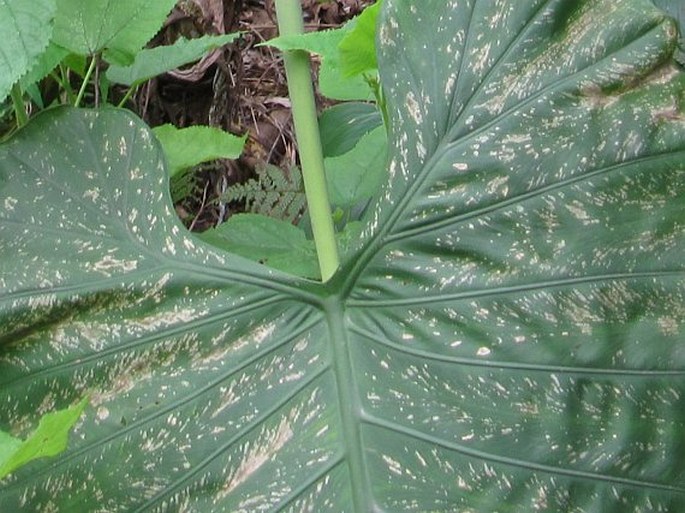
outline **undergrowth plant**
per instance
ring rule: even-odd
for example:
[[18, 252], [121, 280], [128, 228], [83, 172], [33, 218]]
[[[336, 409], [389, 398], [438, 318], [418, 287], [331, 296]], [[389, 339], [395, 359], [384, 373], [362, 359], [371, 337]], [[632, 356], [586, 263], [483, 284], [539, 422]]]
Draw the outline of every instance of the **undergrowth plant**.
[[[28, 120], [25, 106], [27, 97], [41, 109], [49, 107], [39, 85], [44, 80], [58, 85], [59, 90], [52, 106], [67, 103], [77, 106], [84, 104], [87, 91], [92, 90], [89, 105], [107, 104], [110, 86], [116, 84], [128, 87], [128, 91], [118, 103], [120, 107], [125, 105], [130, 96], [141, 84], [158, 75], [195, 61], [211, 50], [232, 43], [240, 34], [208, 35], [193, 39], [180, 38], [171, 45], [143, 48], [161, 28], [177, 0], [154, 0], [150, 2], [135, 0], [96, 0], [85, 2], [77, 0], [3, 0], [0, 4], [0, 30], [10, 36], [0, 40], [0, 100], [10, 96], [17, 128], [23, 126]], [[219, 158], [237, 158], [241, 153], [245, 139], [225, 132], [215, 127], [199, 126], [179, 130], [172, 126], [158, 127], [155, 132], [164, 147], [170, 162], [170, 176], [175, 179], [199, 163]], [[77, 77], [81, 84], [77, 91], [72, 88], [72, 77]]]
[[[237, 214], [203, 234], [203, 239], [225, 250], [234, 252], [278, 269], [314, 279], [320, 278], [313, 241], [317, 227], [312, 225], [310, 211], [319, 199], [330, 196], [333, 209], [332, 219], [326, 221], [331, 232], [327, 252], [332, 254], [348, 247], [347, 242], [358, 233], [357, 224], [370, 200], [378, 191], [385, 176], [385, 164], [387, 152], [387, 133], [377, 127], [383, 124], [385, 108], [379, 80], [375, 55], [376, 22], [381, 2], [377, 2], [363, 11], [361, 15], [337, 29], [307, 33], [299, 26], [289, 31], [289, 22], [279, 36], [267, 43], [285, 52], [287, 62], [289, 54], [301, 60], [302, 67], [298, 82], [292, 87], [295, 103], [300, 95], [305, 95], [310, 119], [300, 121], [299, 147], [301, 161], [312, 160], [321, 168], [321, 183], [310, 186], [320, 191], [312, 194], [315, 202], [300, 216], [302, 204], [295, 198], [304, 198], [304, 188], [297, 189], [299, 172], [295, 168], [285, 172], [272, 168], [257, 170], [258, 179], [230, 186], [221, 201], [246, 200], [247, 211], [258, 215]], [[322, 114], [320, 123], [314, 116], [314, 102], [310, 86], [310, 73], [305, 53], [318, 56], [321, 61], [319, 73], [319, 88], [322, 95], [341, 102]], [[329, 269], [330, 274], [338, 267], [334, 258]], [[283, 221], [294, 222], [296, 229], [284, 226]], [[327, 202], [320, 210], [331, 212]], [[301, 16], [293, 15], [293, 20], [301, 20]], [[296, 114], [304, 110], [293, 107]]]
[[221, 198], [223, 203], [244, 202], [246, 211], [268, 217], [296, 223], [302, 215], [306, 205], [306, 200], [302, 174], [298, 166], [293, 166], [285, 172], [277, 167], [267, 163], [256, 168], [256, 178], [251, 178], [243, 183], [238, 183], [228, 188]]
[[[169, 197], [167, 159], [150, 129], [128, 111], [63, 108], [41, 112], [0, 149], [0, 425], [15, 448], [46, 411], [74, 408], [88, 395], [90, 406], [74, 425], [67, 450], [55, 458], [35, 460], [0, 480], [0, 505], [9, 511], [318, 512], [678, 512], [685, 510], [685, 313], [685, 211], [685, 73], [675, 60], [680, 39], [678, 23], [648, 0], [503, 1], [384, 0], [377, 24], [377, 58], [387, 130], [387, 160], [380, 188], [372, 194], [332, 277], [324, 262], [319, 281], [272, 269], [206, 243], [180, 226]], [[332, 212], [309, 214], [328, 223]], [[325, 253], [317, 236], [315, 253]]]

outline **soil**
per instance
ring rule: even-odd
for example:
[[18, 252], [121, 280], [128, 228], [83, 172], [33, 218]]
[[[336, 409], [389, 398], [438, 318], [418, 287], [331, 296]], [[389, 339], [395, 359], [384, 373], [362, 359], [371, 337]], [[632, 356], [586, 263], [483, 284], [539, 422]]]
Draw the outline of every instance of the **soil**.
[[[242, 157], [237, 160], [220, 160], [199, 166], [190, 173], [190, 194], [178, 201], [175, 207], [179, 216], [190, 229], [201, 231], [218, 224], [245, 207], [239, 204], [222, 205], [220, 197], [227, 187], [255, 176], [255, 169], [268, 163], [285, 170], [297, 163], [297, 149], [292, 126], [286, 79], [279, 52], [267, 46], [256, 46], [278, 35], [274, 0], [180, 0], [163, 28], [150, 45], [170, 44], [180, 36], [193, 37], [209, 34], [241, 32], [241, 37], [232, 44], [214, 52], [196, 65], [155, 78], [139, 89], [127, 106], [135, 111], [151, 126], [172, 123], [180, 127], [202, 124], [216, 126], [238, 135], [249, 134]], [[357, 15], [374, 0], [302, 0], [306, 31], [335, 28]], [[331, 104], [319, 96], [317, 100], [320, 109]], [[313, 61], [314, 75], [317, 62]]]

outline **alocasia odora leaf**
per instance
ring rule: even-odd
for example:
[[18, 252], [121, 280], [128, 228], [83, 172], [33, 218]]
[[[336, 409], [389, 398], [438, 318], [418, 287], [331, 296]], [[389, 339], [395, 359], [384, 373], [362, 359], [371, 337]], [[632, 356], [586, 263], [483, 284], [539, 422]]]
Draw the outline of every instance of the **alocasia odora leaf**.
[[9, 511], [205, 512], [528, 512], [677, 513], [685, 510], [685, 210], [685, 76], [670, 63], [677, 36], [673, 22], [647, 0], [548, 1], [387, 0], [381, 16], [379, 61], [391, 117], [389, 178], [369, 216], [359, 246], [333, 280], [325, 285], [290, 277], [210, 248], [183, 231], [169, 204], [160, 149], [142, 124], [122, 112], [53, 111], [39, 117], [0, 150], [0, 298], [0, 429], [17, 433], [47, 406], [60, 407], [89, 392], [94, 413], [78, 427], [64, 456], [28, 466], [0, 484], [0, 504]]
[[677, 21], [680, 34], [679, 47], [674, 55], [676, 60], [683, 66], [685, 66], [685, 3], [680, 0], [653, 0], [655, 5], [663, 9]]

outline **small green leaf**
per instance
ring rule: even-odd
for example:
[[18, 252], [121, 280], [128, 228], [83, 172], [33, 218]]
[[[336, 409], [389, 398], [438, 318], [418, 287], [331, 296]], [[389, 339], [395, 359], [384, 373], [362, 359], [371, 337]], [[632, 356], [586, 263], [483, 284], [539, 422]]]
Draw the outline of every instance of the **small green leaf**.
[[364, 10], [360, 16], [356, 18], [357, 21], [353, 28], [344, 36], [339, 45], [341, 69], [344, 76], [350, 77], [367, 72], [375, 72], [378, 68], [375, 43], [377, 19], [382, 1], [379, 1]]
[[[4, 465], [3, 461], [4, 462], [8, 461], [21, 445], [21, 440], [18, 439], [0, 430], [0, 465]], [[2, 477], [0, 474], [0, 480]]]
[[90, 55], [98, 52], [106, 48], [111, 50], [107, 60], [119, 64], [127, 60], [125, 56], [133, 56], [154, 36], [161, 27], [168, 14], [175, 5], [176, 0], [156, 0], [152, 2], [142, 2], [138, 0], [57, 0], [57, 15], [55, 21], [54, 42], [76, 53]]
[[325, 157], [333, 157], [341, 155], [353, 149], [362, 136], [366, 134], [383, 123], [380, 113], [374, 104], [362, 102], [344, 102], [327, 109], [319, 116], [319, 125], [323, 152]]
[[319, 87], [322, 94], [330, 98], [340, 100], [370, 100], [374, 97], [371, 89], [362, 76], [345, 77], [341, 69], [339, 44], [354, 25], [349, 23], [339, 29], [308, 33], [300, 35], [293, 35], [281, 36], [267, 42], [268, 44], [282, 51], [293, 50], [303, 50], [321, 57], [321, 65], [319, 75]]
[[258, 214], [238, 214], [231, 217], [224, 223], [215, 228], [199, 234], [200, 238], [220, 248], [280, 270], [304, 277], [319, 278], [319, 271], [318, 262], [313, 241], [306, 238], [304, 231], [288, 222]]
[[378, 127], [361, 138], [353, 150], [340, 156], [329, 158], [325, 160], [327, 184], [332, 203], [343, 208], [350, 208], [363, 200], [367, 200], [377, 193], [386, 176], [387, 137], [384, 127]]
[[153, 128], [153, 131], [161, 143], [168, 161], [170, 176], [174, 176], [183, 170], [204, 162], [220, 158], [234, 159], [239, 157], [247, 136], [239, 137], [217, 128], [206, 126], [194, 126], [180, 129], [170, 124], [166, 124]]
[[205, 36], [195, 39], [190, 39], [181, 38], [171, 45], [142, 50], [136, 54], [134, 61], [130, 66], [111, 65], [106, 74], [110, 81], [130, 86], [147, 80], [162, 73], [169, 71], [198, 60], [208, 51], [230, 43], [238, 37], [237, 33], [217, 36]]
[[4, 34], [0, 42], [0, 102], [7, 97], [13, 85], [26, 73], [31, 69], [48, 46], [53, 28], [53, 20], [55, 13], [55, 0], [0, 0], [0, 34]]
[[85, 77], [88, 65], [88, 60], [86, 56], [79, 54], [74, 53], [70, 53], [64, 59], [62, 63], [68, 70], [72, 71], [82, 78]]
[[68, 433], [81, 416], [88, 402], [88, 396], [72, 407], [47, 414], [42, 417], [36, 430], [23, 442], [5, 433], [0, 432], [0, 479], [22, 466], [36, 459], [56, 455], [67, 449]]

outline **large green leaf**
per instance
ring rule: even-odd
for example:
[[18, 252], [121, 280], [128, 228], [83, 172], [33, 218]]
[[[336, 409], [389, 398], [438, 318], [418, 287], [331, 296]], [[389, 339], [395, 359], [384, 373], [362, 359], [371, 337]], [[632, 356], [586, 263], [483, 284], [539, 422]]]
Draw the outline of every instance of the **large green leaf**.
[[78, 425], [68, 451], [57, 459], [32, 464], [0, 484], [0, 502], [7, 511], [367, 512], [671, 512], [685, 511], [685, 251], [683, 198], [685, 194], [685, 75], [671, 66], [676, 27], [646, 0], [504, 0], [498, 1], [388, 0], [381, 15], [379, 61], [391, 120], [389, 178], [368, 217], [363, 237], [336, 277], [325, 285], [291, 277], [210, 248], [182, 230], [168, 201], [161, 151], [148, 130], [126, 113], [61, 110], [42, 114], [0, 151], [0, 268], [0, 429], [16, 431], [37, 416], [43, 404], [61, 408], [89, 390], [95, 413]]
[[177, 0], [153, 0], [149, 1], [139, 0], [57, 0], [57, 16], [55, 22], [54, 42], [63, 47], [77, 54], [90, 55], [105, 49], [111, 50], [108, 56], [109, 61], [122, 65], [131, 65], [133, 57], [161, 28], [165, 19], [175, 4]]

